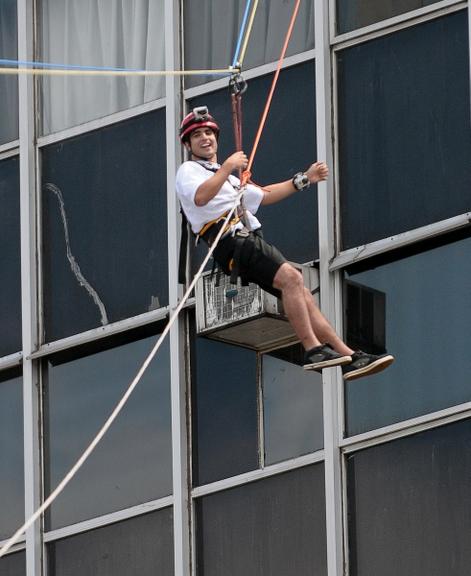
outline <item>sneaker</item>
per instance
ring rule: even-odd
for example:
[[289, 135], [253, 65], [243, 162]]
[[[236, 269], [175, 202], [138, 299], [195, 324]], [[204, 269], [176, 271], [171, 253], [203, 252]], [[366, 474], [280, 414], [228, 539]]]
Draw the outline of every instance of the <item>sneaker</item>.
[[306, 351], [305, 355], [303, 368], [306, 370], [315, 370], [319, 371], [327, 367], [338, 366], [351, 363], [351, 355], [343, 355], [334, 351], [329, 344], [325, 344]]
[[368, 375], [377, 373], [383, 370], [389, 366], [394, 362], [394, 358], [391, 354], [376, 355], [370, 354], [360, 351], [356, 351], [352, 356], [352, 362], [347, 366], [343, 366], [343, 375], [345, 381], [353, 380]]

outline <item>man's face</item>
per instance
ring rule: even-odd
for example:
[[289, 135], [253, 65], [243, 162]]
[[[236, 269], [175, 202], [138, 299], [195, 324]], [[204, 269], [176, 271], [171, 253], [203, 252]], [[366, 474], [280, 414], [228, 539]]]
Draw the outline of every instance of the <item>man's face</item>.
[[217, 152], [217, 141], [215, 133], [210, 127], [201, 127], [193, 131], [190, 136], [189, 149], [192, 154], [198, 157], [208, 160], [215, 161]]

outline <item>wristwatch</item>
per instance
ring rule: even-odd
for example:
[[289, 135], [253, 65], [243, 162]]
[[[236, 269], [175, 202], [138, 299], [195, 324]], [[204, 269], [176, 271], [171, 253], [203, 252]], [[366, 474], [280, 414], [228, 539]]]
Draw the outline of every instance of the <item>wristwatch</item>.
[[301, 172], [297, 172], [292, 179], [292, 182], [297, 191], [299, 191], [306, 190], [311, 184], [308, 177], [305, 173]]

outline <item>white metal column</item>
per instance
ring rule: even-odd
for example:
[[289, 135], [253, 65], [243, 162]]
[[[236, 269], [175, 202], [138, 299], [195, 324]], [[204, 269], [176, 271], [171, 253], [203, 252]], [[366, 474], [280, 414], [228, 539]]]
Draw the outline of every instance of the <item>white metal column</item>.
[[[40, 505], [39, 411], [38, 377], [35, 365], [28, 357], [37, 348], [36, 265], [36, 230], [35, 153], [34, 82], [33, 76], [19, 75], [19, 131], [20, 153], [20, 201], [22, 322], [23, 379], [24, 433], [25, 508], [25, 515], [28, 519]], [[34, 31], [33, 4], [32, 0], [18, 0], [18, 56], [20, 60], [32, 60]], [[41, 575], [42, 553], [40, 523], [38, 522], [26, 532], [26, 554], [27, 576], [37, 576]]]
[[[189, 514], [188, 460], [186, 402], [186, 387], [184, 353], [184, 321], [181, 316], [170, 330], [171, 377], [172, 433], [174, 524], [174, 555], [176, 576], [190, 576], [190, 537]], [[177, 305], [181, 290], [178, 283], [179, 214], [175, 191], [175, 172], [181, 158], [180, 146], [176, 136], [180, 106], [180, 81], [178, 77], [168, 76], [166, 82], [166, 131], [167, 177], [168, 245], [169, 275], [169, 307], [172, 312]], [[165, 61], [167, 70], [176, 70], [180, 68], [180, 43], [179, 39], [180, 29], [179, 4], [178, 0], [165, 0]]]
[[[329, 576], [341, 576], [343, 572], [342, 521], [341, 492], [341, 473], [339, 443], [339, 381], [337, 377], [338, 368], [323, 371], [324, 444], [325, 462], [326, 532], [327, 536], [327, 563]], [[332, 172], [333, 164], [331, 114], [331, 63], [329, 33], [329, 17], [328, 2], [321, 0], [315, 0], [316, 87], [317, 159], [327, 161]], [[322, 312], [334, 326], [336, 325], [335, 302], [336, 277], [329, 270], [329, 263], [334, 255], [334, 197], [333, 174], [327, 182], [318, 184], [320, 275], [320, 288]]]

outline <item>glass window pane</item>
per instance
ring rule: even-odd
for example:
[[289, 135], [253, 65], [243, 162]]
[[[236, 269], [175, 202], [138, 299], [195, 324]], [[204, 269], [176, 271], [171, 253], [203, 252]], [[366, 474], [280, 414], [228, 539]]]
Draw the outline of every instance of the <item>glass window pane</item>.
[[83, 576], [87, 574], [105, 576], [174, 576], [173, 543], [173, 513], [171, 507], [148, 514], [53, 542], [48, 547], [48, 572], [50, 576]]
[[10, 554], [5, 556], [0, 559], [0, 576], [26, 576], [26, 554], [23, 552], [17, 552], [19, 553]]
[[[370, 269], [349, 276], [358, 285], [384, 293], [385, 299], [385, 344], [388, 351], [396, 356], [396, 362], [385, 372], [346, 385], [347, 428], [350, 435], [373, 429], [471, 400], [469, 381], [471, 370], [471, 357], [468, 344], [471, 321], [471, 268], [467, 265], [471, 248], [471, 237]], [[356, 301], [347, 302], [346, 330], [349, 343], [349, 317], [356, 316]], [[374, 325], [377, 320], [371, 310], [364, 325]], [[366, 329], [362, 342], [367, 345], [369, 337]]]
[[[23, 408], [22, 379], [18, 369], [0, 372], [0, 452], [1, 456], [0, 477], [0, 541], [10, 537], [24, 521], [24, 474], [23, 451]], [[0, 563], [0, 574], [3, 572]]]
[[[2, 107], [2, 111], [0, 127], [0, 145], [18, 139], [18, 85], [17, 76], [11, 75], [0, 74], [0, 102]], [[17, 0], [2, 0], [0, 3], [0, 58], [15, 60], [18, 58], [17, 44]]]
[[194, 338], [192, 360], [193, 364], [192, 409], [193, 447], [193, 483], [199, 485], [211, 482], [252, 470], [258, 468], [258, 428], [256, 366], [256, 354], [251, 351], [201, 338]]
[[[127, 68], [131, 69], [164, 70], [164, 0], [79, 0], [42, 0], [40, 9], [41, 37], [41, 57], [43, 61], [78, 66]], [[64, 75], [43, 78], [42, 84], [43, 104], [43, 133], [47, 134], [138, 105], [163, 96], [165, 87], [165, 77], [111, 77]]]
[[[280, 76], [276, 92], [260, 143], [253, 167], [253, 180], [262, 185], [289, 179], [297, 172], [306, 168], [315, 160], [316, 144], [314, 62], [310, 62], [283, 70]], [[309, 262], [318, 258], [317, 190], [315, 185], [307, 191], [293, 196], [277, 204], [260, 208], [257, 214], [263, 225], [264, 234], [267, 241], [276, 245], [289, 260], [300, 263]], [[248, 89], [243, 98], [243, 124], [244, 150], [249, 154], [257, 131], [273, 76], [269, 75], [249, 81]], [[206, 104], [221, 126], [221, 135], [218, 157], [221, 162], [234, 152], [231, 103], [228, 91], [224, 90], [199, 97], [189, 102], [189, 108]]]
[[196, 503], [197, 523], [197, 576], [239, 575], [250, 576], [268, 575], [273, 576], [294, 575], [298, 576], [327, 575], [324, 488], [324, 466], [320, 464], [303, 468], [198, 499]]
[[[233, 63], [247, 0], [184, 0], [185, 69], [226, 69]], [[295, 0], [285, 0], [281, 2], [272, 2], [261, 0], [258, 5], [243, 64], [243, 69], [248, 69], [278, 60], [288, 28], [295, 4]], [[314, 48], [314, 2], [302, 2], [300, 8], [287, 52], [288, 56]], [[189, 87], [213, 80], [218, 77], [206, 76], [192, 77], [185, 77], [186, 86]]]
[[350, 575], [357, 576], [462, 576], [468, 573], [471, 562], [471, 540], [469, 512], [471, 508], [471, 453], [470, 449], [471, 423], [470, 419], [364, 450], [349, 456], [347, 460], [347, 480], [350, 563]]
[[0, 162], [0, 203], [2, 207], [0, 214], [0, 280], [2, 288], [2, 296], [0, 300], [0, 315], [2, 326], [0, 333], [0, 357], [20, 351], [22, 346], [21, 305], [21, 258], [20, 235], [20, 196], [19, 173], [19, 157], [13, 157]]
[[323, 418], [322, 377], [319, 373], [302, 370], [303, 356], [303, 348], [298, 345], [294, 347], [285, 348], [263, 356], [263, 396], [265, 464], [270, 464], [309, 453], [323, 448]]
[[339, 136], [340, 208], [343, 249], [359, 246], [470, 211], [471, 167], [471, 132], [469, 128], [469, 104], [470, 100], [468, 25], [467, 11], [462, 11], [341, 51], [338, 61], [339, 81]]
[[55, 340], [168, 305], [168, 278], [165, 145], [165, 111], [158, 111], [50, 146], [43, 151], [42, 174], [42, 195], [45, 332], [46, 340]]
[[344, 33], [359, 28], [421, 8], [439, 2], [440, 0], [368, 0], [337, 0], [336, 4], [337, 10], [337, 29], [338, 33]]
[[[169, 495], [172, 491], [172, 470], [169, 347], [167, 339], [147, 370], [121, 413], [94, 452], [50, 509], [50, 528], [53, 529]], [[51, 359], [47, 365], [45, 376], [47, 384], [46, 406], [47, 410], [46, 433], [48, 460], [48, 487], [52, 490], [60, 482], [95, 436], [120, 399], [155, 343], [155, 336], [70, 360], [67, 356]]]

